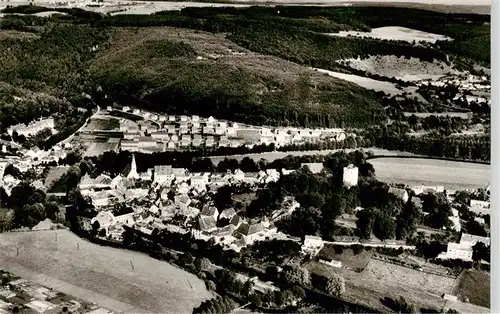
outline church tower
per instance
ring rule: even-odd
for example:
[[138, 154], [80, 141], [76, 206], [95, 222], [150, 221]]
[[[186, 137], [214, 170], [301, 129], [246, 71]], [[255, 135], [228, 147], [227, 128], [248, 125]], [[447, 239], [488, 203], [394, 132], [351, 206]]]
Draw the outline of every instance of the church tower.
[[136, 163], [135, 158], [135, 154], [133, 154], [132, 157], [132, 159], [130, 171], [127, 176], [127, 179], [139, 179], [139, 175], [137, 171]]

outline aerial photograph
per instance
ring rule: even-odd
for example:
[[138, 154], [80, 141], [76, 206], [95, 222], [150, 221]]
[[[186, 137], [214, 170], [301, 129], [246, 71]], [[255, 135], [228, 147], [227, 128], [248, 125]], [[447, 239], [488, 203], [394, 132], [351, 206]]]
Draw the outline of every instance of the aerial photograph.
[[198, 0], [194, 1], [70, 0], [0, 0], [0, 314], [14, 313], [45, 314], [75, 313], [88, 314], [431, 313], [490, 314], [490, 287], [491, 1], [439, 0]]

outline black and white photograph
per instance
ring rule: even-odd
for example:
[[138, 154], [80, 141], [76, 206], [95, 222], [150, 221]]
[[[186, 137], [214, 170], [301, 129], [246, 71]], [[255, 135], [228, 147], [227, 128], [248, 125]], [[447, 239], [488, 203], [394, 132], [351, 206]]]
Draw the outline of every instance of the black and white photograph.
[[498, 271], [499, 238], [500, 144], [500, 110], [491, 105], [498, 102], [500, 51], [498, 33], [500, 3], [495, 0], [183, 0], [0, 0], [0, 314], [225, 314], [402, 313], [484, 314], [500, 312]]

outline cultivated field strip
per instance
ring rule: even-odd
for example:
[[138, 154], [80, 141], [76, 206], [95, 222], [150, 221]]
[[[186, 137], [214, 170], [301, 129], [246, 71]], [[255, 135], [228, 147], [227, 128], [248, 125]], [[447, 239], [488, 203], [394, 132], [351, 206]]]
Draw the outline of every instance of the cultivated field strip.
[[429, 159], [397, 158], [376, 158], [369, 161], [374, 167], [376, 176], [380, 181], [395, 183], [402, 183], [410, 185], [441, 185], [448, 189], [467, 189], [486, 188], [490, 180], [490, 165]]

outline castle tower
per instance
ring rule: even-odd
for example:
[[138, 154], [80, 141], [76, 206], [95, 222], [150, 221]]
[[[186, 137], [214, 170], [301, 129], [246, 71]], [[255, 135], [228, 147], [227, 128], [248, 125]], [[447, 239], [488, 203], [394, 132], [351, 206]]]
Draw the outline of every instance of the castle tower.
[[347, 167], [343, 168], [343, 185], [349, 188], [353, 186], [357, 186], [358, 182], [358, 167], [355, 166], [351, 164]]
[[139, 179], [139, 175], [137, 171], [136, 163], [135, 158], [135, 154], [133, 154], [132, 157], [131, 167], [130, 171], [127, 176], [127, 179]]

